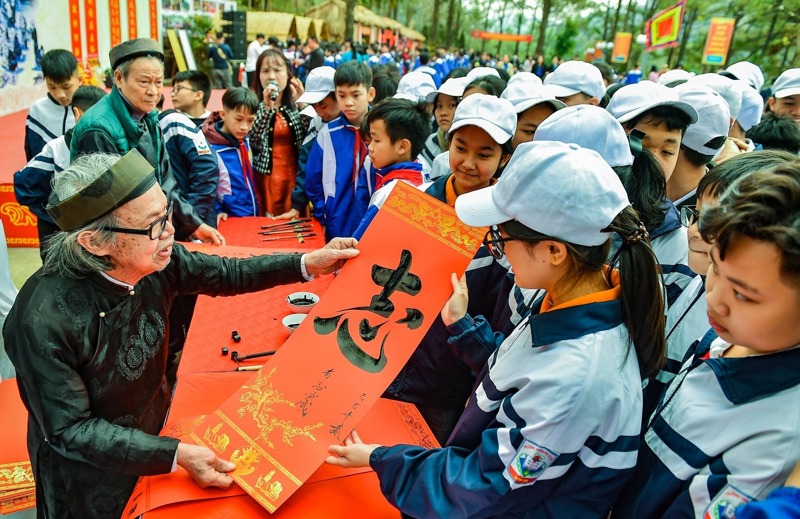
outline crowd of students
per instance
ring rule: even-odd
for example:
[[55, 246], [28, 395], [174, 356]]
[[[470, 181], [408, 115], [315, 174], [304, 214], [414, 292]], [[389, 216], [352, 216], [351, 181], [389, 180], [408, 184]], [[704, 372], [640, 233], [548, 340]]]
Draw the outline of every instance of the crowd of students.
[[[598, 66], [567, 60], [543, 78], [524, 70], [510, 76], [494, 67], [454, 67], [442, 76], [424, 61], [397, 80], [394, 65], [377, 69], [358, 59], [313, 68], [302, 83], [294, 74], [294, 65], [280, 49], [266, 49], [257, 56], [249, 86], [226, 89], [220, 112], [207, 112], [211, 83], [203, 72], [181, 72], [171, 79], [174, 110], [160, 112], [160, 130], [179, 193], [212, 228], [225, 218], [263, 215], [285, 219], [311, 215], [324, 226], [326, 239], [361, 236], [397, 181], [407, 182], [452, 207], [465, 224], [490, 228], [463, 278], [452, 275], [453, 295], [385, 396], [416, 404], [443, 447], [365, 445], [354, 431], [343, 446], [332, 446], [329, 464], [373, 467], [385, 495], [401, 512], [418, 517], [710, 517], [797, 517], [800, 494], [793, 470], [800, 460], [800, 283], [800, 69], [787, 69], [772, 83], [766, 103], [761, 97], [765, 77], [756, 65], [741, 61], [716, 74], [672, 76], [609, 89]], [[69, 165], [71, 128], [105, 93], [77, 82], [77, 60], [67, 51], [49, 51], [41, 61], [50, 94], [31, 108], [26, 130], [27, 166], [15, 175], [16, 197], [38, 215], [41, 241], [58, 230], [45, 212], [51, 177]], [[378, 100], [375, 84], [389, 81]]]

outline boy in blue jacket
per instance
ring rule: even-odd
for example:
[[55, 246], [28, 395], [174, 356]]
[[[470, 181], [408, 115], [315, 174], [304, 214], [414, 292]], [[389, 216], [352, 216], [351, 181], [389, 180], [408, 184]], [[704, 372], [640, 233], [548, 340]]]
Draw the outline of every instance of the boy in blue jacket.
[[306, 192], [313, 207], [313, 216], [319, 220], [325, 229], [326, 241], [336, 237], [352, 236], [359, 224], [367, 205], [358, 205], [356, 198], [356, 186], [359, 174], [368, 153], [367, 146], [360, 135], [360, 127], [369, 109], [369, 105], [376, 93], [372, 85], [372, 72], [369, 66], [355, 61], [343, 63], [334, 76], [335, 92], [341, 115], [321, 129], [310, 151], [306, 165]]
[[217, 191], [217, 223], [229, 216], [260, 216], [259, 203], [256, 195], [253, 170], [247, 136], [254, 123], [256, 113], [260, 102], [258, 98], [250, 89], [243, 87], [235, 87], [227, 90], [222, 99], [223, 109], [210, 115], [203, 126], [203, 132], [211, 146], [217, 153], [219, 169], [219, 181]]

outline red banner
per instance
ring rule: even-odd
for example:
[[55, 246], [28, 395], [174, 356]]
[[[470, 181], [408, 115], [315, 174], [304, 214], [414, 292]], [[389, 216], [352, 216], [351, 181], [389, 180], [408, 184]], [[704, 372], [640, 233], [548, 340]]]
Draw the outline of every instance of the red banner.
[[726, 62], [730, 44], [733, 35], [735, 24], [735, 18], [723, 18], [715, 17], [712, 18], [703, 54], [702, 60], [702, 64], [723, 66]]
[[121, 16], [119, 0], [109, 0], [110, 35], [111, 42], [110, 44], [112, 48], [122, 42], [121, 25]]
[[128, 40], [137, 39], [137, 17], [136, 0], [128, 0], [127, 3], [128, 11], [127, 9], [128, 25]]
[[615, 63], [625, 63], [628, 61], [632, 42], [632, 33], [618, 32], [615, 39], [612, 57], [611, 61]]
[[159, 29], [157, 7], [158, 9], [157, 0], [150, 0], [150, 8], [149, 12], [150, 22], [150, 37], [158, 42], [160, 39], [160, 34]]
[[673, 47], [678, 45], [678, 39], [682, 23], [685, 10], [685, 0], [681, 1], [660, 12], [654, 17], [646, 22], [645, 33], [647, 37], [647, 42], [646, 51], [651, 51], [667, 47]]
[[36, 216], [26, 207], [20, 206], [17, 202], [14, 193], [14, 188], [12, 184], [0, 184], [0, 219], [2, 219], [3, 226], [6, 237], [6, 242], [9, 247], [39, 247]]
[[87, 51], [87, 58], [99, 58], [98, 41], [97, 12], [96, 0], [84, 0], [84, 17], [86, 25]]
[[496, 33], [477, 30], [473, 30], [471, 33], [471, 37], [477, 39], [507, 41], [532, 42], [532, 35], [522, 35], [506, 33]]
[[79, 0], [69, 0], [69, 17], [71, 40], [72, 52], [79, 61], [83, 60], [82, 51], [82, 45], [80, 11]]
[[[406, 184], [398, 182], [359, 243], [360, 256], [348, 262], [312, 311], [262, 370], [192, 431], [192, 439], [236, 463], [233, 480], [265, 508], [273, 513], [311, 476], [328, 455], [327, 446], [342, 443], [400, 371], [451, 294], [450, 272], [463, 273], [479, 246], [486, 230], [467, 226], [459, 221], [452, 208]], [[406, 237], [401, 245], [396, 236]]]

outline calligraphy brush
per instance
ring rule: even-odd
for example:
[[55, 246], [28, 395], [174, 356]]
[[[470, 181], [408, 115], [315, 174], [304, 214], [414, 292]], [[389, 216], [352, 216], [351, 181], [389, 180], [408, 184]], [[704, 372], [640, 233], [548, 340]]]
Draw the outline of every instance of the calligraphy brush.
[[262, 231], [259, 232], [259, 234], [264, 235], [285, 234], [290, 233], [295, 233], [312, 232], [312, 226], [306, 226], [304, 227], [300, 227], [292, 229], [291, 228]]
[[306, 234], [294, 235], [290, 235], [279, 237], [273, 237], [262, 239], [262, 242], [273, 241], [283, 240], [296, 238], [300, 239], [312, 237], [316, 236], [316, 233], [310, 233]]
[[261, 226], [262, 229], [266, 229], [270, 228], [295, 225], [303, 223], [310, 222], [313, 218], [303, 218], [301, 219], [293, 220], [289, 221]]

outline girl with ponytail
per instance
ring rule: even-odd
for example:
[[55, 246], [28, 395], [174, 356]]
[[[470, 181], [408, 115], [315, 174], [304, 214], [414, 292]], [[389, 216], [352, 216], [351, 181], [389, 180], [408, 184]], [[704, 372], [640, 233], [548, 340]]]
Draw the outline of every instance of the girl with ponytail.
[[[496, 185], [460, 196], [456, 202], [458, 217], [468, 225], [489, 227], [483, 243], [495, 258], [507, 257], [519, 288], [543, 288], [547, 293], [493, 353], [484, 366], [476, 388], [445, 448], [433, 449], [404, 445], [389, 447], [364, 444], [354, 431], [342, 446], [331, 446], [328, 463], [345, 467], [370, 465], [377, 473], [384, 495], [405, 514], [416, 517], [559, 517], [604, 518], [632, 473], [641, 434], [642, 380], [656, 373], [664, 357], [664, 308], [655, 257], [650, 249], [647, 230], [630, 203], [620, 179], [598, 153], [572, 144], [536, 141], [519, 145]], [[618, 271], [606, 264], [613, 235], [619, 236]], [[460, 299], [465, 289], [453, 275], [454, 298]], [[471, 323], [458, 320], [450, 328], [466, 327]]]

